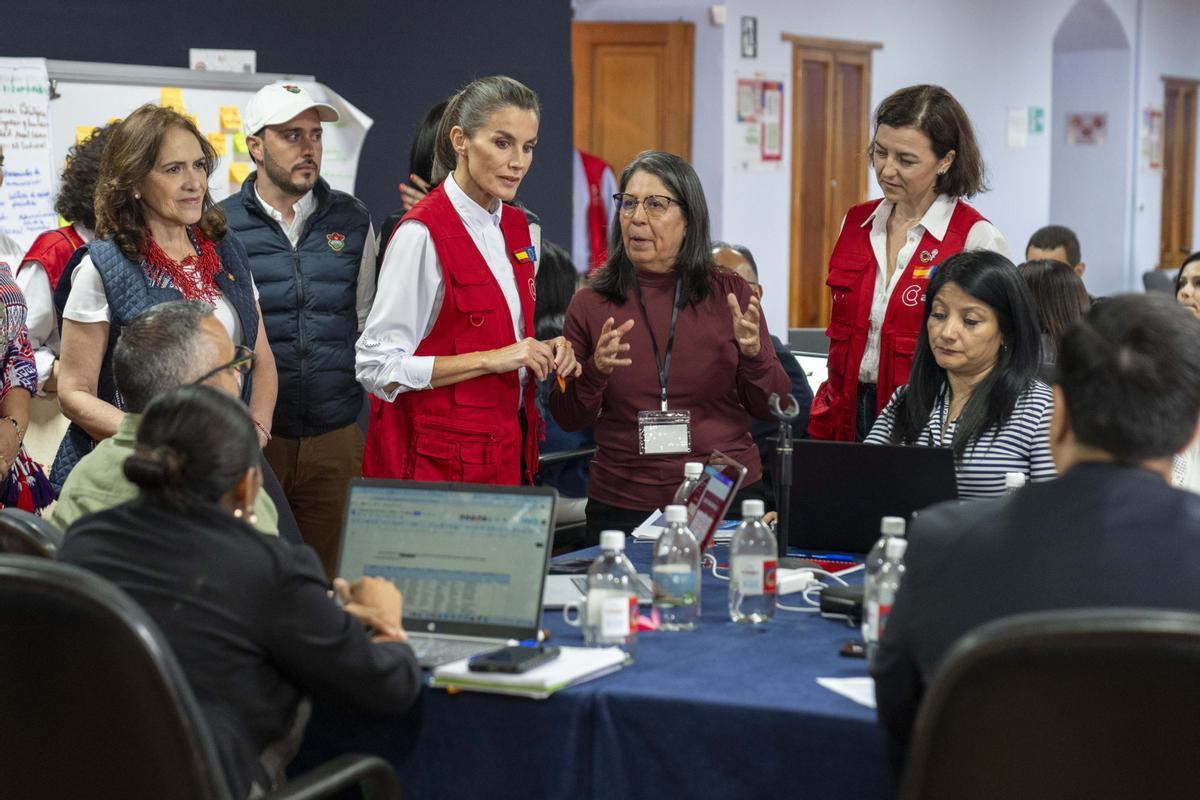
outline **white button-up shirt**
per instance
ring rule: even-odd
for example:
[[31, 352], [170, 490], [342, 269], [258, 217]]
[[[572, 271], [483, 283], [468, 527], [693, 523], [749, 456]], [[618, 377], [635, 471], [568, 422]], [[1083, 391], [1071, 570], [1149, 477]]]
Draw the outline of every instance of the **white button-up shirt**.
[[[430, 388], [435, 356], [415, 356], [415, 351], [436, 323], [444, 298], [443, 271], [429, 230], [417, 220], [407, 220], [399, 226], [386, 248], [374, 304], [356, 346], [356, 374], [360, 383], [375, 396], [391, 402], [400, 392]], [[458, 186], [450, 174], [443, 183], [446, 194], [503, 292], [513, 322], [515, 342], [524, 338], [524, 322], [516, 279], [500, 226], [503, 204], [497, 201], [493, 210], [482, 208]], [[399, 385], [390, 392], [385, 388], [393, 382]], [[524, 384], [526, 370], [522, 368], [519, 375]]]
[[[375, 268], [378, 250], [376, 235], [372, 223], [369, 228], [363, 248], [356, 288], [356, 306], [358, 331], [363, 330], [375, 295], [376, 287], [376, 272]], [[257, 182], [255, 188], [255, 197], [266, 214], [277, 222], [294, 249], [297, 246], [308, 220], [317, 208], [317, 203], [314, 192], [310, 190], [292, 205], [293, 218], [291, 223], [286, 222], [282, 213], [266, 202], [258, 191]]]
[[[881, 329], [890, 299], [917, 247], [927, 231], [940, 242], [944, 237], [958, 199], [944, 194], [938, 196], [919, 222], [908, 231], [905, 241], [899, 250], [890, 282], [887, 275], [887, 224], [895, 203], [884, 199], [863, 223], [863, 227], [871, 225], [870, 239], [877, 266], [877, 273], [869, 321], [868, 339], [859, 370], [859, 382], [877, 384], [880, 352]], [[1005, 239], [990, 222], [981, 219], [972, 226], [966, 238], [963, 250], [985, 249], [1003, 255], [1011, 260], [1013, 255]]]

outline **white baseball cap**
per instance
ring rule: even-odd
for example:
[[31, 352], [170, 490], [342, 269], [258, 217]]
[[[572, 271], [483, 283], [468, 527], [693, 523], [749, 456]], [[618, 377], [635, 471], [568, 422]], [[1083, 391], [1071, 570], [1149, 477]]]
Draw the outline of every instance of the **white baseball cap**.
[[339, 120], [339, 114], [334, 107], [325, 103], [316, 103], [305, 89], [294, 83], [280, 83], [266, 86], [259, 90], [246, 106], [243, 118], [244, 133], [248, 136], [255, 135], [264, 127], [287, 122], [308, 109], [315, 108], [322, 122], [334, 122]]

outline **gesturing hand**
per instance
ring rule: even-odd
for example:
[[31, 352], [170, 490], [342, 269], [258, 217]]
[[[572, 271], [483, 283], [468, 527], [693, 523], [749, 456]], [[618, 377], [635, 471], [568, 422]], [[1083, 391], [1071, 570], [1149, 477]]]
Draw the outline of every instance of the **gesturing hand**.
[[621, 342], [621, 338], [634, 327], [635, 321], [631, 318], [619, 326], [614, 328], [615, 320], [610, 316], [604, 324], [593, 355], [593, 361], [598, 370], [606, 375], [610, 375], [616, 366], [627, 366], [633, 363], [630, 358], [621, 358], [620, 354], [626, 352], [630, 349], [630, 345]]
[[526, 338], [511, 345], [491, 352], [489, 370], [494, 373], [509, 372], [524, 367], [530, 369], [539, 381], [543, 380], [553, 371], [555, 362], [555, 352], [551, 342], [542, 342], [532, 338]]
[[398, 187], [402, 200], [402, 206], [405, 211], [409, 210], [425, 197], [430, 190], [430, 185], [421, 178], [415, 174], [410, 174], [409, 178], [412, 184], [400, 183]]
[[576, 359], [571, 343], [563, 335], [543, 342], [552, 347], [554, 359], [554, 369], [558, 376], [564, 379], [577, 377], [582, 371], [582, 366]]
[[749, 304], [745, 312], [741, 310], [736, 294], [728, 293], [727, 300], [733, 319], [734, 334], [739, 350], [744, 357], [756, 357], [760, 350], [760, 322], [761, 316], [758, 298], [751, 294]]

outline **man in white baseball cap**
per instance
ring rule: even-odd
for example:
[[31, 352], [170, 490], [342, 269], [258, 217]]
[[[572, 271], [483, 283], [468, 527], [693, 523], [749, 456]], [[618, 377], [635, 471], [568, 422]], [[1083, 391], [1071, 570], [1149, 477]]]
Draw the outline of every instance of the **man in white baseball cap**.
[[363, 437], [356, 422], [364, 397], [354, 373], [354, 345], [374, 299], [376, 247], [374, 230], [366, 207], [350, 194], [332, 189], [320, 176], [323, 147], [323, 123], [339, 121], [335, 107], [315, 101], [306, 89], [292, 82], [263, 86], [242, 113], [247, 147], [257, 169], [243, 183], [241, 192], [222, 201], [231, 228], [246, 247], [252, 273], [260, 294], [262, 319], [276, 359], [280, 385], [272, 429], [263, 453], [279, 478], [305, 541], [316, 549], [329, 575], [333, 578], [348, 482], [361, 472]]

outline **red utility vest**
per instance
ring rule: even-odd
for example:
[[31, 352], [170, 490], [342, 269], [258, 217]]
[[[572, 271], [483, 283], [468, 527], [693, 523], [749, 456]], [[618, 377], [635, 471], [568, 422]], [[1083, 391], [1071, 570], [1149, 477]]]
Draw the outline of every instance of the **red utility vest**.
[[55, 288], [69, 260], [77, 249], [85, 244], [75, 231], [73, 226], [69, 225], [62, 228], [46, 231], [39, 235], [24, 257], [18, 271], [28, 262], [35, 261], [41, 264], [47, 275], [52, 293]]
[[579, 150], [587, 185], [589, 201], [587, 212], [587, 222], [591, 260], [589, 266], [589, 270], [598, 269], [605, 264], [607, 257], [607, 234], [609, 221], [607, 217], [604, 199], [601, 195], [603, 175], [610, 167], [603, 159]]
[[[523, 395], [517, 370], [486, 375], [444, 387], [400, 393], [392, 403], [371, 397], [371, 417], [365, 444], [363, 476], [412, 480], [502, 484], [530, 483], [537, 468], [539, 419], [534, 404], [536, 382], [530, 373]], [[505, 296], [442, 186], [438, 186], [403, 217], [421, 222], [429, 231], [443, 271], [444, 295], [440, 312], [431, 330], [415, 351], [416, 356], [447, 356], [502, 348], [514, 343], [513, 322]], [[518, 261], [515, 254], [531, 246], [527, 217], [516, 207], [505, 206], [501, 215], [501, 228], [518, 287], [526, 337], [533, 337], [535, 290], [533, 260]], [[517, 403], [522, 402], [528, 429], [522, 434]], [[525, 475], [521, 474], [521, 455], [525, 457]]]
[[[871, 309], [878, 268], [870, 240], [871, 226], [863, 224], [883, 200], [879, 199], [854, 206], [848, 211], [838, 240], [831, 255], [828, 284], [832, 298], [830, 324], [826, 332], [829, 341], [828, 376], [815, 395], [809, 422], [809, 435], [815, 439], [856, 441], [856, 408], [859, 369], [867, 344]], [[925, 293], [933, 267], [962, 250], [972, 225], [986, 218], [960, 199], [955, 205], [945, 235], [940, 241], [927, 230], [891, 294], [881, 328], [879, 367], [876, 394], [877, 414], [887, 404], [896, 388], [907, 383], [924, 314]]]

